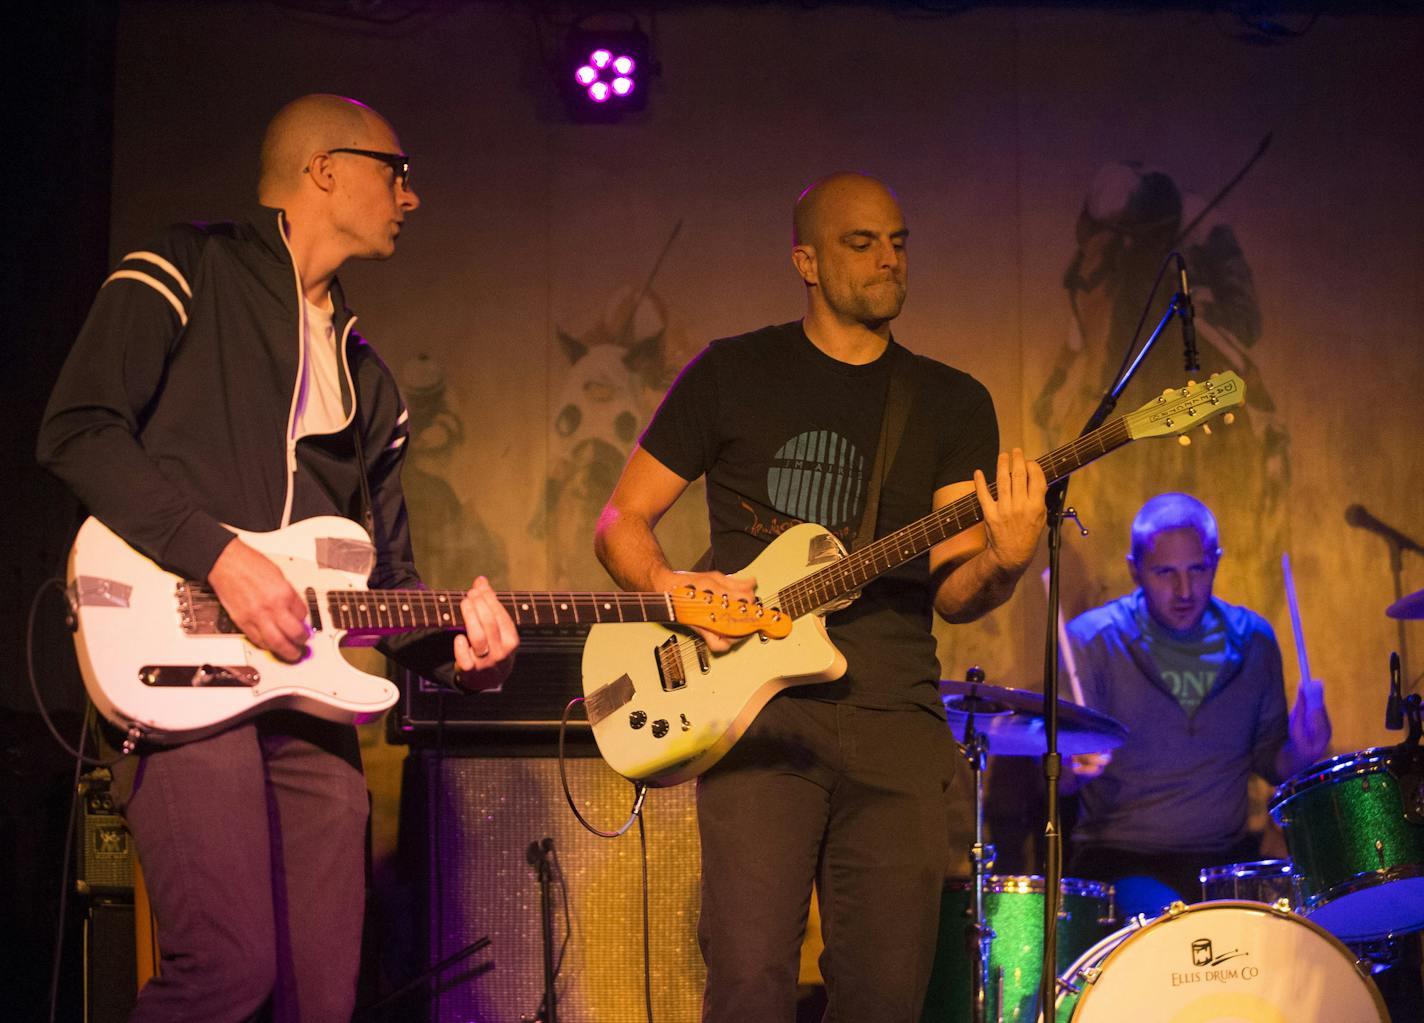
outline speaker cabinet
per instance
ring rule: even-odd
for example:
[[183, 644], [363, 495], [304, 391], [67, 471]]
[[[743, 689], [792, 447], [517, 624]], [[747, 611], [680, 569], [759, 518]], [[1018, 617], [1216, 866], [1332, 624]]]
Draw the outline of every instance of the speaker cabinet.
[[135, 945], [134, 906], [126, 900], [96, 898], [90, 903], [84, 922], [83, 940], [84, 958], [84, 1023], [124, 1023], [135, 1004], [137, 996]]
[[[424, 962], [431, 965], [487, 935], [491, 946], [446, 971], [430, 989], [430, 1019], [436, 1023], [509, 1022], [531, 1017], [540, 1007], [544, 987], [540, 887], [527, 855], [530, 844], [551, 837], [563, 884], [554, 883], [554, 951], [566, 943], [557, 986], [559, 1018], [600, 1023], [644, 1023], [642, 867], [637, 824], [619, 839], [600, 839], [579, 825], [565, 801], [555, 757], [505, 757], [441, 756], [430, 750], [413, 750], [405, 763], [401, 833], [402, 861], [420, 872], [415, 888], [423, 891]], [[705, 974], [696, 939], [700, 871], [693, 784], [649, 791], [643, 812], [647, 830], [653, 1011], [659, 1023], [697, 1023]], [[595, 757], [566, 760], [569, 787], [581, 812], [602, 830], [613, 830], [628, 816], [633, 787]]]

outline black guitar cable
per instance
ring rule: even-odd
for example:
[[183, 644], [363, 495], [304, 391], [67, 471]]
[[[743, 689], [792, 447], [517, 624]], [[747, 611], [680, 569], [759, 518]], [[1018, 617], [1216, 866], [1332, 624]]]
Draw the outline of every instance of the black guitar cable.
[[650, 921], [650, 904], [647, 838], [642, 810], [649, 786], [643, 782], [632, 782], [634, 789], [634, 800], [627, 820], [615, 831], [605, 831], [593, 825], [580, 812], [572, 796], [567, 777], [565, 763], [565, 739], [570, 715], [575, 705], [584, 703], [584, 697], [576, 697], [568, 702], [562, 716], [558, 741], [558, 768], [564, 795], [571, 811], [583, 827], [600, 838], [615, 839], [624, 835], [636, 819], [639, 825], [641, 865], [643, 927], [645, 1007], [648, 1023], [653, 1023], [651, 988]]

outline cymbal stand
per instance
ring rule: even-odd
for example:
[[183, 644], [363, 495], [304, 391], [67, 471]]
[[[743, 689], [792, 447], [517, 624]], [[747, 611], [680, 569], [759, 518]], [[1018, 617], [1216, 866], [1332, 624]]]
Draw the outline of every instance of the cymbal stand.
[[[971, 922], [966, 928], [966, 939], [970, 946], [971, 978], [971, 1023], [986, 1023], [987, 997], [991, 951], [995, 933], [985, 917], [984, 900], [984, 877], [994, 868], [995, 848], [984, 842], [984, 772], [988, 750], [988, 737], [975, 729], [974, 708], [977, 699], [976, 690], [972, 688], [964, 704], [967, 709], [962, 750], [969, 762], [974, 781], [975, 819], [975, 838], [970, 854], [973, 877], [973, 897]], [[966, 680], [972, 683], [982, 683], [985, 678], [983, 670], [975, 666], [966, 673]]]

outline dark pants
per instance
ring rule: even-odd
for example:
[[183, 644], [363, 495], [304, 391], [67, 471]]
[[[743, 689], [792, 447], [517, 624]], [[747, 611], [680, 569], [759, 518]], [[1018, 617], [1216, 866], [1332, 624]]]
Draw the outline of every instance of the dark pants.
[[153, 751], [119, 765], [120, 795], [129, 787], [124, 813], [132, 830], [156, 919], [161, 971], [143, 988], [132, 1021], [242, 1021], [269, 1005], [273, 1021], [348, 1021], [353, 1010], [364, 904], [364, 841], [368, 804], [355, 729], [297, 714], [273, 713], [206, 739]]
[[936, 948], [939, 905], [951, 847], [947, 800], [959, 756], [945, 723], [924, 710], [871, 710], [785, 695], [772, 700], [727, 757], [699, 780], [697, 798], [703, 869], [700, 944], [709, 971], [702, 1018], [709, 1023], [788, 1023], [795, 1018], [797, 972], [813, 880], [817, 883], [825, 951], [820, 962], [829, 997], [826, 1019], [844, 1023], [917, 1023]]

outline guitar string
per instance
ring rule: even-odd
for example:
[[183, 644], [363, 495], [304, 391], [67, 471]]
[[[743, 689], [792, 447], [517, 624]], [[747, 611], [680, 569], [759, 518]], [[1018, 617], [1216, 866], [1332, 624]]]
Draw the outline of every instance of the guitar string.
[[[834, 601], [858, 585], [863, 585], [918, 554], [901, 554], [906, 546], [918, 546], [921, 554], [935, 543], [961, 532], [982, 520], [982, 509], [975, 494], [968, 494], [954, 502], [777, 591], [773, 605], [794, 619]], [[1089, 434], [1050, 451], [1037, 460], [1051, 482], [1103, 455], [1131, 439], [1127, 426], [1129, 416], [1121, 416]], [[680, 641], [674, 648], [681, 659], [699, 653], [700, 636]], [[997, 500], [997, 483], [989, 483], [988, 491]], [[856, 580], [857, 571], [866, 571], [865, 579]], [[1097, 453], [1084, 457], [1095, 448]], [[853, 585], [845, 586], [847, 578]]]
[[[917, 555], [904, 553], [906, 548], [918, 547], [921, 554], [935, 543], [954, 535], [982, 520], [982, 512], [976, 495], [968, 494], [954, 502], [787, 586], [777, 593], [777, 604], [794, 618], [813, 611]], [[1083, 437], [1041, 456], [1038, 461], [1051, 482], [1130, 440], [1126, 415]], [[997, 484], [989, 484], [990, 495], [997, 498]], [[857, 572], [865, 572], [864, 579], [857, 578]], [[1083, 457], [1095, 448], [1097, 453]]]
[[[906, 561], [925, 552], [931, 545], [958, 534], [984, 519], [977, 495], [970, 494], [777, 591], [774, 608], [794, 619], [822, 607]], [[1053, 450], [1036, 459], [1051, 483], [1132, 439], [1127, 427], [1129, 419], [1154, 411], [1163, 414], [1160, 407], [1150, 404], [1137, 412], [1122, 416], [1087, 435]], [[555, 603], [571, 606], [577, 623], [579, 607], [591, 610], [596, 624], [601, 624], [598, 604], [624, 609], [634, 605], [646, 616], [646, 600], [651, 597], [653, 603], [701, 604], [696, 597], [680, 598], [673, 594], [631, 594], [612, 591], [569, 594], [563, 600], [548, 594], [538, 598], [533, 591], [514, 591], [500, 595], [502, 603], [527, 604], [537, 620], [540, 606], [547, 608], [556, 622], [559, 616]], [[449, 608], [453, 623], [462, 591], [392, 591], [424, 613]], [[218, 602], [210, 590], [195, 587], [196, 594], [190, 597], [191, 605], [205, 609]], [[380, 602], [379, 590], [339, 591], [350, 601]], [[698, 637], [679, 642], [674, 649], [681, 655], [697, 651]], [[1169, 414], [1193, 414], [1194, 405], [1214, 397], [1209, 394]], [[350, 614], [350, 609], [330, 606], [337, 593], [328, 590], [328, 611]], [[988, 486], [990, 496], [997, 499], [997, 482]], [[864, 579], [857, 579], [856, 572], [865, 572]], [[376, 613], [388, 613], [386, 608], [377, 608]], [[517, 620], [522, 609], [514, 608]], [[357, 608], [356, 614], [369, 613]]]

